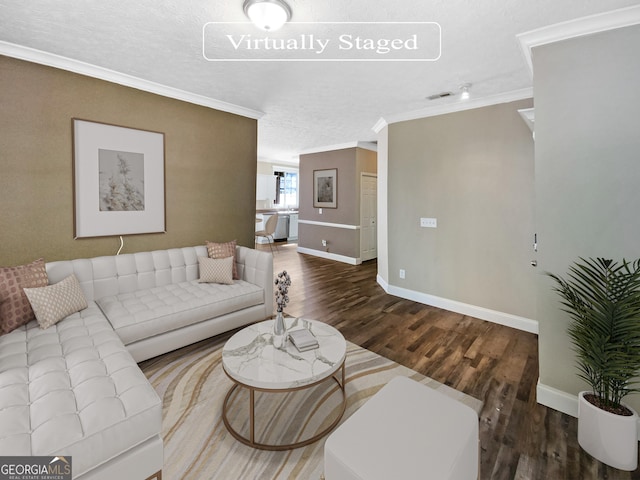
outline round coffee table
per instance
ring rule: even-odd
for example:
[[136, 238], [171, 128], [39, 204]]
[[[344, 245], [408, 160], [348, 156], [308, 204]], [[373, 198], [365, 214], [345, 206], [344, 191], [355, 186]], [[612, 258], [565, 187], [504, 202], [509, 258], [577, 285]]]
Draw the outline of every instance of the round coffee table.
[[[333, 327], [319, 321], [295, 318], [285, 318], [287, 329], [308, 328], [318, 338], [319, 348], [300, 353], [289, 340], [281, 350], [274, 347], [272, 333], [274, 320], [268, 320], [251, 325], [234, 334], [225, 344], [222, 351], [222, 362], [225, 373], [235, 383], [228, 392], [223, 403], [222, 418], [227, 429], [238, 441], [255, 448], [267, 450], [288, 450], [305, 446], [318, 440], [331, 431], [338, 424], [346, 409], [345, 372], [346, 342], [341, 333]], [[338, 386], [342, 396], [342, 402], [336, 419], [326, 428], [312, 437], [294, 443], [282, 444], [270, 444], [257, 442], [255, 431], [255, 392], [285, 393], [310, 388], [329, 379], [333, 379]], [[243, 436], [232, 427], [227, 417], [229, 405], [233, 393], [239, 386], [249, 390], [249, 437]]]

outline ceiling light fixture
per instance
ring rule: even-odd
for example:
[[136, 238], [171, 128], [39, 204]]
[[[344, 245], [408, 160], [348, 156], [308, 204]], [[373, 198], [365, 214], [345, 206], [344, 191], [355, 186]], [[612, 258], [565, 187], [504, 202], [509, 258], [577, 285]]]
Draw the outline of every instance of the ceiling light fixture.
[[465, 100], [469, 99], [470, 95], [469, 90], [471, 86], [471, 84], [470, 83], [466, 83], [461, 85], [460, 86], [460, 90], [462, 91], [461, 96], [461, 100]]
[[244, 0], [243, 9], [248, 18], [257, 26], [261, 29], [267, 31], [275, 31], [282, 27], [287, 22], [291, 19], [292, 13], [291, 8], [282, 0]]

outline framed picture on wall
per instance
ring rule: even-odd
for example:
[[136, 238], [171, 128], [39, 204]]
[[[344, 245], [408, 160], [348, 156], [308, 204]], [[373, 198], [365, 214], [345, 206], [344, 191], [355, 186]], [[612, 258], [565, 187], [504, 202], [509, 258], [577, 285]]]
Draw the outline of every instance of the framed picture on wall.
[[74, 237], [79, 238], [165, 232], [165, 191], [164, 134], [155, 132], [77, 119], [73, 119], [73, 166], [74, 188]]
[[313, 189], [313, 208], [337, 208], [337, 169], [318, 170], [314, 170], [313, 175], [314, 188]]

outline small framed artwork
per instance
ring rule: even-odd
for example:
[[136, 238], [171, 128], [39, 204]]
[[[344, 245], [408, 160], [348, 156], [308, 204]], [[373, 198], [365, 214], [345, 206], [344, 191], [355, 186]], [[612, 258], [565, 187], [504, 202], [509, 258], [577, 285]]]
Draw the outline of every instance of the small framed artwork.
[[337, 169], [318, 170], [314, 170], [313, 175], [314, 186], [313, 191], [313, 208], [337, 208]]
[[165, 232], [165, 191], [164, 134], [155, 132], [77, 119], [73, 119], [74, 221], [74, 237], [79, 238]]

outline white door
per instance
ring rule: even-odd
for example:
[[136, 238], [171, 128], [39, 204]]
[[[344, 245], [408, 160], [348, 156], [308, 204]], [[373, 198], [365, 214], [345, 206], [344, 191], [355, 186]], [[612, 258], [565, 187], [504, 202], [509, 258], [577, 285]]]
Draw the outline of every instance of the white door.
[[377, 175], [363, 173], [361, 176], [361, 197], [360, 201], [361, 209], [360, 228], [361, 232], [360, 237], [360, 256], [362, 261], [370, 260], [377, 257]]

